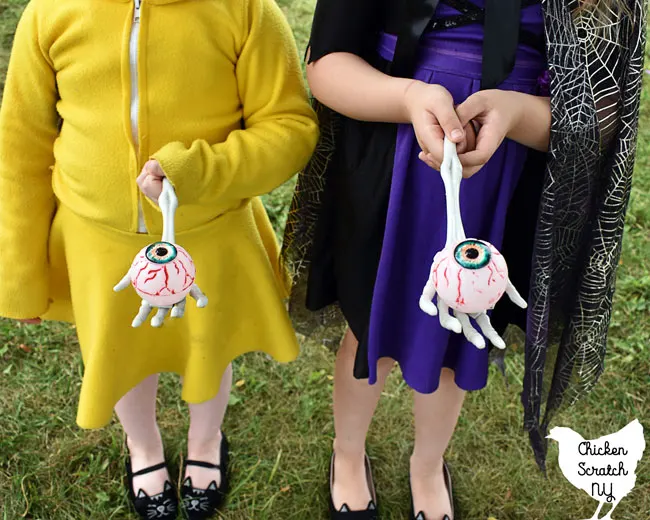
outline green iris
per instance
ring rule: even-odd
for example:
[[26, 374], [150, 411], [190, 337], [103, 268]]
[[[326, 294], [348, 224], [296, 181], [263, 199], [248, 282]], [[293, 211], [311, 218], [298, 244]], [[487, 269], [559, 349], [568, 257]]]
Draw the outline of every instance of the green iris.
[[165, 264], [174, 260], [177, 256], [177, 249], [173, 244], [166, 242], [156, 242], [147, 247], [146, 256], [149, 261], [159, 264]]
[[457, 245], [454, 252], [454, 256], [459, 265], [465, 268], [472, 269], [479, 269], [484, 267], [490, 262], [491, 254], [489, 248], [482, 242], [475, 240], [466, 240]]

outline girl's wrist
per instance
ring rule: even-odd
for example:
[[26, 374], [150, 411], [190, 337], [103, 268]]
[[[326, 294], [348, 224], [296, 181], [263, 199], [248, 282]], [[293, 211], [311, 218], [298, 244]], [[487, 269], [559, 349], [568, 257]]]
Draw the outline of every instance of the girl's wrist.
[[412, 114], [415, 109], [415, 101], [418, 97], [418, 92], [422, 86], [427, 85], [419, 80], [412, 79], [407, 81], [403, 91], [402, 100], [402, 106], [401, 110], [404, 120], [411, 123], [413, 118]]
[[528, 95], [517, 92], [512, 92], [508, 91], [507, 93], [509, 98], [508, 100], [509, 110], [511, 111], [511, 115], [506, 136], [507, 138], [512, 139], [519, 134], [522, 123], [526, 113], [525, 106], [526, 108], [526, 98]]
[[547, 151], [549, 143], [551, 122], [550, 99], [545, 96], [540, 96], [529, 94], [517, 93], [511, 97], [511, 104], [514, 110], [509, 130], [505, 136], [528, 147], [541, 151]]

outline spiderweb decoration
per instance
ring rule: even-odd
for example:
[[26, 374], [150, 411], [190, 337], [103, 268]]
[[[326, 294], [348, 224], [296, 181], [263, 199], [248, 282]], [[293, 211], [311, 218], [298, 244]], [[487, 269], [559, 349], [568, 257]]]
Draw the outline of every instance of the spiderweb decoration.
[[343, 334], [345, 327], [345, 320], [338, 306], [334, 304], [315, 312], [309, 311], [305, 306], [307, 291], [310, 260], [310, 249], [317, 227], [320, 214], [321, 198], [325, 191], [327, 169], [336, 147], [336, 138], [339, 126], [339, 115], [312, 98], [312, 105], [319, 118], [320, 138], [315, 151], [306, 167], [299, 175], [289, 212], [285, 229], [281, 260], [292, 279], [292, 290], [289, 306], [290, 313], [296, 331], [326, 345], [337, 344]]
[[[572, 404], [594, 386], [603, 370], [608, 327], [610, 322], [616, 270], [620, 256], [626, 209], [629, 199], [636, 146], [645, 39], [645, 0], [628, 0], [629, 13], [604, 8], [583, 10], [572, 22], [574, 4], [559, 0], [543, 0], [548, 44], [548, 62], [551, 75], [551, 99], [552, 119], [551, 140], [534, 249], [526, 340], [524, 388], [522, 396], [525, 429], [529, 431], [538, 464], [544, 470], [547, 447], [546, 434], [551, 418], [561, 406]], [[542, 419], [542, 402], [545, 406]]]
[[[546, 32], [548, 65], [551, 78], [552, 129], [534, 245], [526, 333], [525, 370], [521, 400], [524, 408], [524, 427], [528, 432], [538, 465], [544, 471], [547, 449], [546, 436], [551, 419], [560, 408], [571, 404], [592, 389], [603, 371], [608, 329], [611, 317], [616, 270], [620, 258], [625, 217], [630, 192], [636, 145], [646, 31], [646, 0], [627, 0], [627, 11], [604, 7], [597, 10], [588, 7], [576, 15], [577, 2], [572, 0], [542, 0]], [[314, 156], [300, 176], [288, 218], [282, 257], [293, 276], [294, 286], [290, 308], [297, 330], [325, 343], [340, 337], [344, 320], [336, 304], [313, 314], [305, 309], [310, 247], [316, 228], [327, 168], [335, 149], [337, 114], [314, 102], [321, 121], [321, 140]]]

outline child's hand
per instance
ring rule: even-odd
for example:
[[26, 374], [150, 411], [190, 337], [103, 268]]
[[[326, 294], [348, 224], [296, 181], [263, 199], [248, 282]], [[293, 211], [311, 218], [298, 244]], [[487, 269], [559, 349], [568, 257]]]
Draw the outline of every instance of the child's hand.
[[[464, 126], [464, 129], [466, 137], [462, 142], [457, 145], [457, 150], [459, 154], [466, 153], [475, 150], [478, 131], [478, 123], [471, 122]], [[432, 154], [425, 154], [424, 152], [420, 152], [419, 159], [427, 164], [431, 168], [440, 171], [441, 163], [436, 162]]]
[[[452, 96], [445, 88], [439, 85], [431, 85], [415, 80], [407, 89], [405, 95], [405, 104], [419, 145], [428, 164], [439, 171], [443, 158], [443, 141], [445, 136], [458, 145], [459, 151], [469, 149], [466, 140], [466, 133], [463, 129], [463, 125], [456, 113]], [[465, 125], [470, 122], [466, 120]]]
[[497, 90], [487, 90], [478, 92], [468, 97], [466, 101], [456, 107], [457, 114], [463, 124], [473, 120], [480, 124], [480, 130], [477, 136], [475, 149], [458, 153], [463, 167], [463, 177], [470, 177], [480, 170], [492, 156], [517, 123], [522, 113], [521, 98], [512, 92]]
[[137, 183], [142, 193], [157, 203], [162, 190], [162, 179], [165, 178], [165, 174], [160, 164], [155, 160], [149, 160], [144, 166], [141, 173], [136, 180]]

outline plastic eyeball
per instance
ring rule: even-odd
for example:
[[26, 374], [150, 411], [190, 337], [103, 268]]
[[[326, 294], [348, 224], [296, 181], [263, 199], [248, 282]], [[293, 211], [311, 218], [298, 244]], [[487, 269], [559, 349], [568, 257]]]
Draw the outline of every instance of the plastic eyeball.
[[194, 263], [186, 250], [179, 246], [168, 242], [156, 242], [142, 249], [133, 261], [130, 271], [132, 285], [140, 297], [156, 307], [170, 307], [182, 301], [189, 293], [194, 283], [196, 272]]
[[459, 243], [443, 250], [436, 254], [432, 271], [434, 284], [438, 295], [449, 307], [468, 314], [480, 312], [491, 309], [502, 296], [507, 288], [508, 280], [508, 269], [504, 258], [495, 247], [486, 242], [475, 239], [467, 239]]

